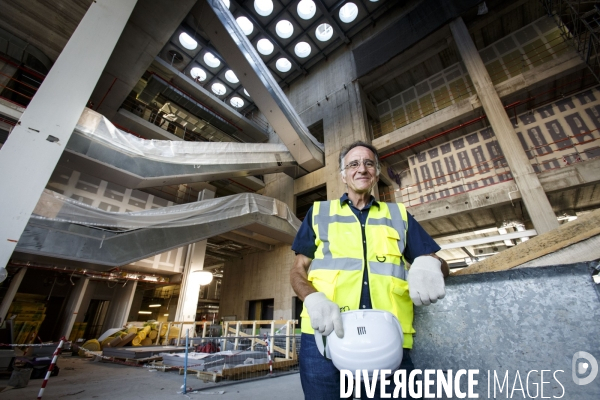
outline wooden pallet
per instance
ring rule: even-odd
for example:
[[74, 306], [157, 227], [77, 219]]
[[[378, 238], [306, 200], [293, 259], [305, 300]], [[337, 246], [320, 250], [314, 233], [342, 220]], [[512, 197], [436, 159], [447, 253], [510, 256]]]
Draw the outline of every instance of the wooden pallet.
[[[187, 370], [189, 374], [195, 374], [197, 378], [202, 380], [205, 382], [218, 382], [223, 379], [234, 380], [240, 380], [264, 375], [269, 373], [269, 363], [260, 364], [224, 369], [220, 372], [200, 371], [189, 368]], [[273, 362], [273, 370], [289, 370], [289, 368], [298, 364], [298, 360], [283, 360]], [[183, 375], [185, 370], [184, 368], [179, 368], [179, 375]]]

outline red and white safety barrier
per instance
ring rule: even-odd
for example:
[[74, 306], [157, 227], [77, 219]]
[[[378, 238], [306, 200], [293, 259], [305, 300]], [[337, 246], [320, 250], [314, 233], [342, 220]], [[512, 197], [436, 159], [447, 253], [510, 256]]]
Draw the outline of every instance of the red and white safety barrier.
[[53, 355], [53, 358], [49, 367], [45, 378], [43, 382], [39, 393], [37, 399], [39, 400], [41, 399], [43, 394], [49, 378], [53, 370], [57, 360], [59, 354], [60, 354], [63, 345], [67, 338], [63, 337], [62, 337], [58, 346], [55, 351]]
[[268, 361], [270, 374], [273, 374], [272, 360], [270, 350], [270, 345], [269, 340], [266, 334], [264, 336], [266, 344], [267, 349]]

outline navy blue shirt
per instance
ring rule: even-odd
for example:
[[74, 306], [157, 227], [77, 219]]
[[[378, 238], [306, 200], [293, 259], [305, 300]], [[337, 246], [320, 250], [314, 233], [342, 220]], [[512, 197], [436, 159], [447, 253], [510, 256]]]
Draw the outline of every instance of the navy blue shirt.
[[[440, 247], [408, 212], [408, 224], [406, 242], [406, 246], [404, 252], [404, 256], [411, 265], [415, 258], [419, 256], [435, 253], [441, 249]], [[317, 247], [315, 243], [316, 235], [312, 226], [312, 206], [305, 217], [292, 245], [292, 250], [298, 254], [302, 254], [313, 260]], [[356, 208], [345, 193], [340, 199], [341, 207], [348, 206], [360, 222], [363, 242], [363, 259], [366, 259], [366, 243], [365, 226], [370, 207], [379, 207], [379, 204], [372, 195], [369, 202], [362, 210]], [[363, 277], [363, 284], [359, 308], [364, 309], [372, 309], [368, 279], [368, 270], [365, 266]]]

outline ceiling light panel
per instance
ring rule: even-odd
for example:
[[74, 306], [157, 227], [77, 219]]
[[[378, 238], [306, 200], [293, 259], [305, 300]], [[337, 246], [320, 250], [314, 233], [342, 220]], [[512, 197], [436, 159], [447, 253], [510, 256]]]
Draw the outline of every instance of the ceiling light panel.
[[227, 70], [227, 72], [225, 74], [225, 79], [229, 82], [233, 84], [235, 84], [239, 83], [239, 80], [235, 74], [232, 70]]
[[333, 35], [333, 28], [330, 24], [326, 23], [320, 23], [315, 30], [315, 35], [318, 40], [322, 42], [325, 42], [331, 39]]
[[292, 23], [290, 21], [283, 19], [278, 22], [275, 29], [278, 36], [283, 39], [287, 39], [289, 38], [293, 35], [294, 31], [294, 27]]
[[273, 1], [271, 0], [254, 0], [254, 8], [257, 13], [261, 16], [266, 17], [272, 14], [273, 10]]
[[188, 50], [192, 51], [197, 49], [198, 47], [198, 42], [193, 38], [186, 32], [182, 32], [179, 36], [178, 38], [181, 45], [182, 46], [187, 50]]
[[226, 94], [227, 92], [226, 86], [223, 84], [219, 82], [216, 82], [211, 85], [211, 91], [218, 96], [222, 96]]
[[254, 30], [254, 26], [252, 22], [246, 17], [245, 16], [241, 16], [236, 19], [237, 23], [240, 27], [245, 35], [247, 36], [251, 35]]
[[259, 53], [263, 54], [264, 55], [268, 55], [272, 54], [274, 50], [274, 46], [272, 42], [268, 39], [264, 38], [258, 41], [256, 46]]
[[299, 42], [295, 45], [294, 50], [295, 54], [300, 58], [306, 58], [310, 55], [312, 51], [312, 47], [311, 46], [308, 42], [302, 41], [300, 42]]
[[199, 67], [194, 67], [190, 70], [189, 74], [192, 78], [193, 79], [198, 82], [205, 82], [208, 76], [205, 70]]
[[313, 0], [301, 0], [298, 4], [297, 8], [297, 12], [300, 18], [304, 19], [305, 20], [309, 20], [315, 16], [316, 12], [316, 6]]
[[203, 57], [203, 59], [206, 65], [212, 68], [218, 68], [221, 64], [221, 62], [214, 54], [210, 52], [206, 52]]
[[341, 7], [338, 14], [340, 19], [343, 23], [351, 23], [351, 22], [355, 21], [358, 16], [358, 7], [355, 3], [351, 2], [348, 2]]

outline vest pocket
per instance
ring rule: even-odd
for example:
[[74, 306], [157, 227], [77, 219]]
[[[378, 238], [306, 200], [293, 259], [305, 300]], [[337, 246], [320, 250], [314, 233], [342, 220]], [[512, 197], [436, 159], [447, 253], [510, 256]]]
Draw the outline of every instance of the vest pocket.
[[[334, 293], [335, 285], [338, 276], [340, 272], [339, 270], [326, 270], [320, 269], [309, 273], [308, 281], [312, 283], [313, 287], [318, 291], [324, 293], [328, 299], [334, 301]], [[306, 307], [304, 307], [301, 313], [301, 317], [309, 317]]]
[[416, 333], [412, 325], [413, 319], [413, 305], [409, 295], [408, 282], [402, 280], [394, 279], [392, 290], [393, 307], [394, 307], [395, 314], [398, 318], [404, 333]]

